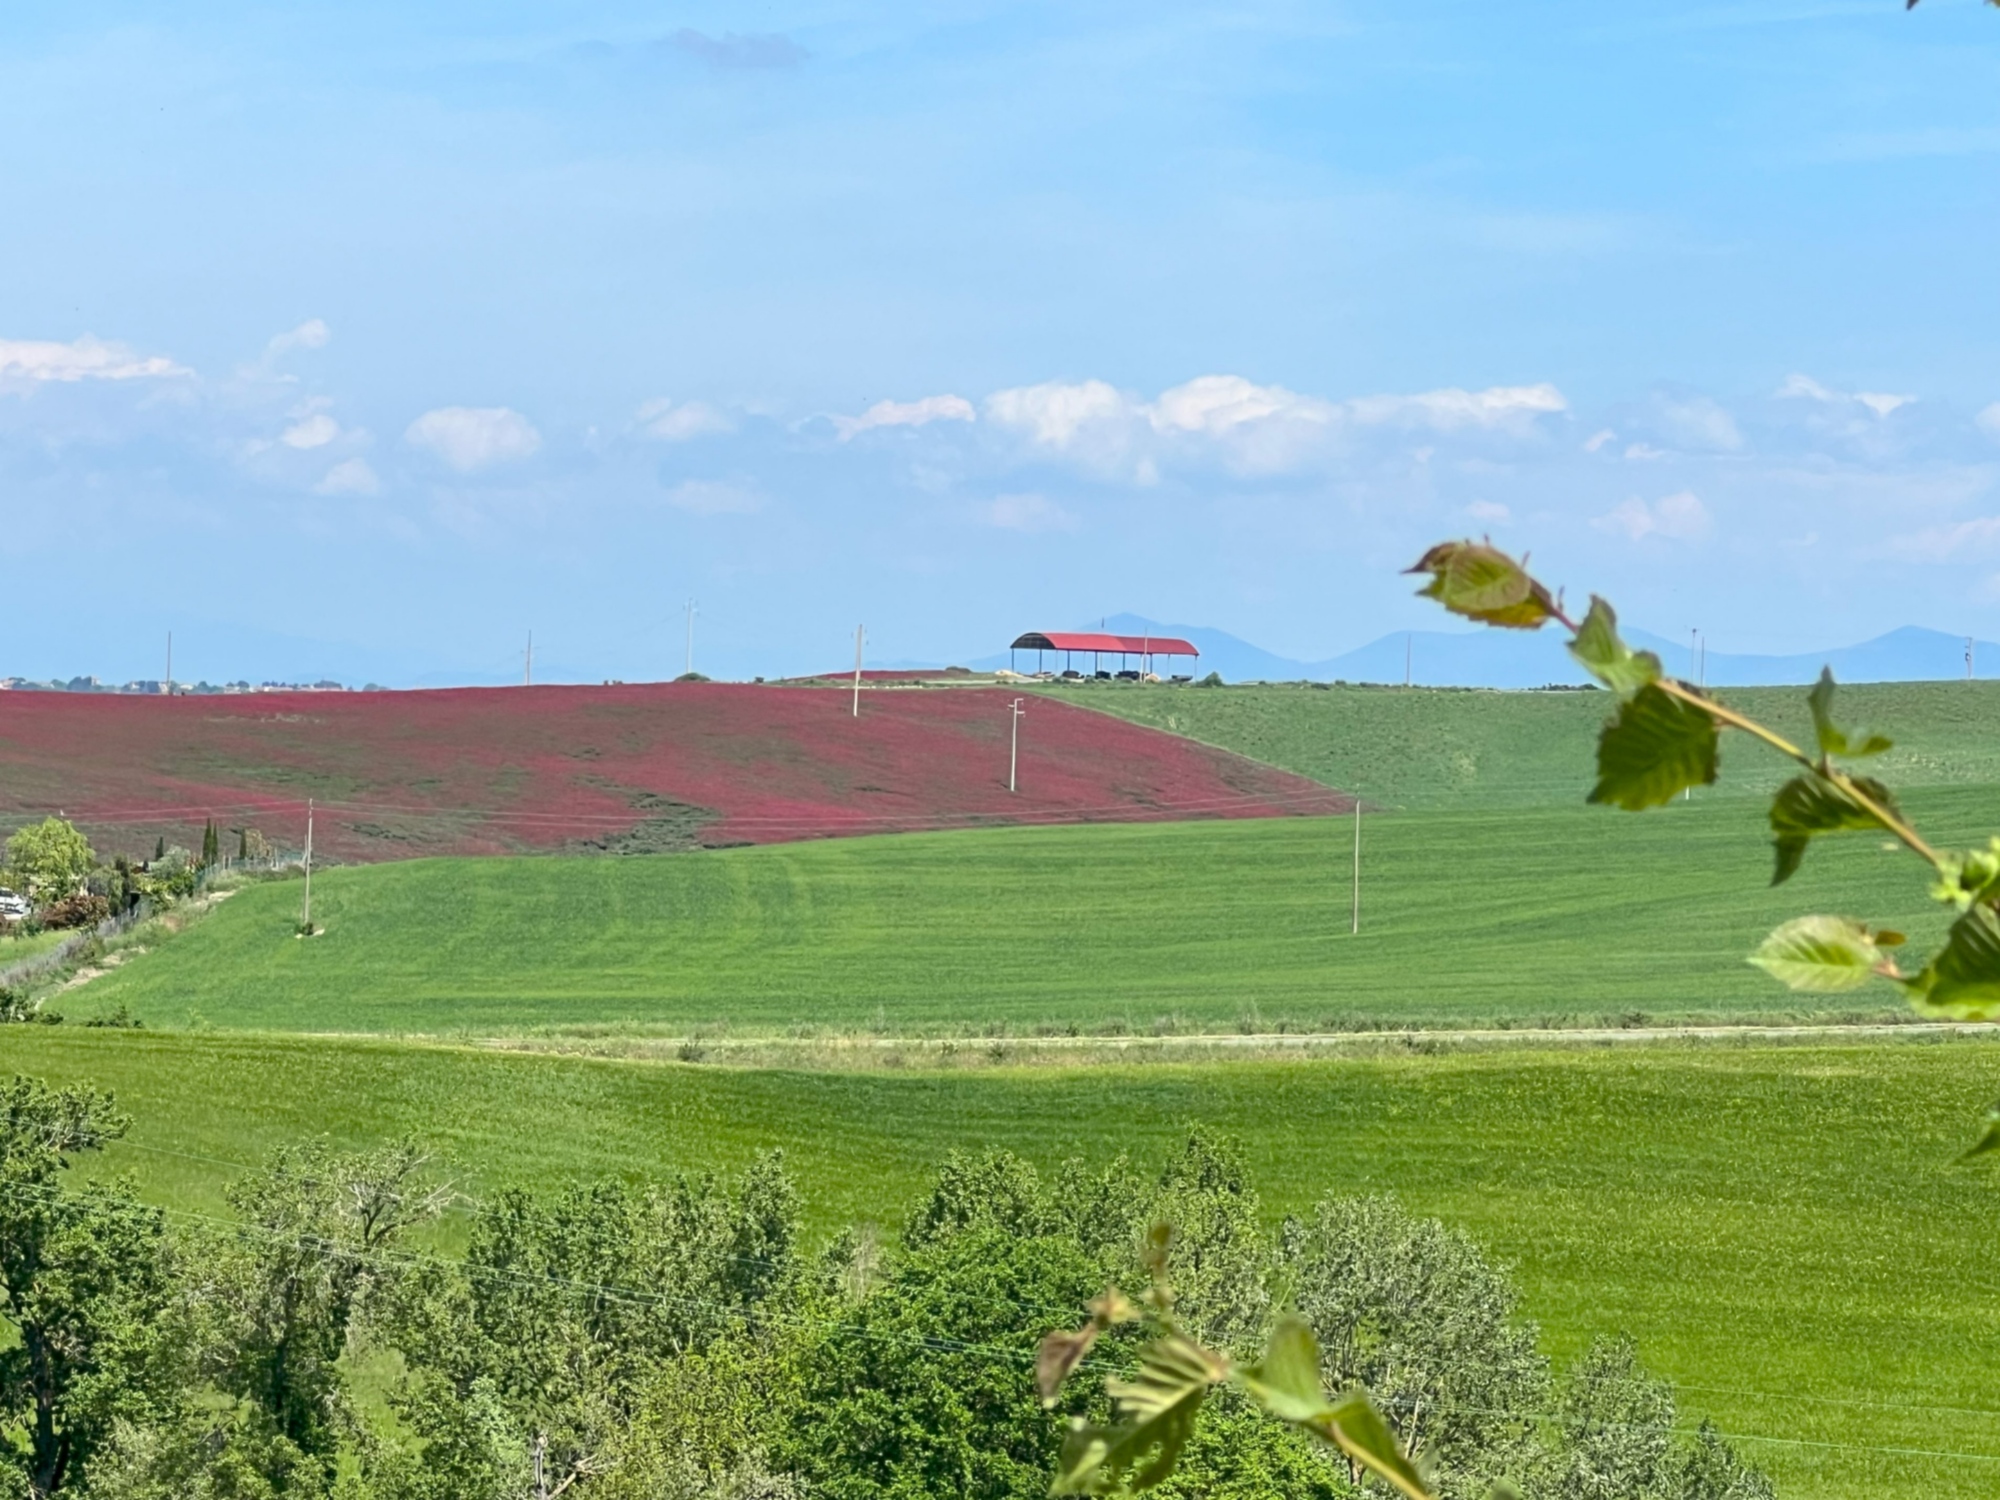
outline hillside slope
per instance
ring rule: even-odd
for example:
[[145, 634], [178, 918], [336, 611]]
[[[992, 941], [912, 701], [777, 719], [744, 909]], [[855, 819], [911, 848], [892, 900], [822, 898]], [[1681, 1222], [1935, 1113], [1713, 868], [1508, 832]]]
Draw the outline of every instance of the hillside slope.
[[[1792, 996], [1742, 960], [1776, 923], [1807, 908], [1893, 918], [1923, 944], [1943, 927], [1907, 860], [1864, 838], [1829, 841], [1790, 885], [1771, 890], [1768, 834], [1740, 803], [1700, 800], [1642, 817], [1582, 806], [1384, 815], [1363, 826], [1362, 935], [1350, 936], [1351, 821], [1299, 819], [992, 830], [845, 840], [635, 860], [429, 860], [333, 871], [314, 883], [314, 915], [327, 932], [296, 941], [297, 882], [249, 888], [174, 940], [59, 1000], [74, 1018], [126, 1005], [149, 1025], [474, 1034], [606, 1027], [680, 1035], [712, 1027], [766, 1034], [808, 1029], [943, 1032], [1266, 1028], [1341, 1029], [1374, 1023], [1480, 1023], [1904, 1011], [1887, 986], [1833, 999]], [[1984, 825], [1988, 791], [1920, 791], [1911, 806], [1947, 842]]]
[[985, 688], [865, 691], [858, 719], [846, 694], [826, 689], [690, 684], [156, 698], [55, 693], [0, 693], [0, 826], [61, 810], [86, 827], [102, 850], [148, 853], [159, 837], [192, 845], [209, 816], [226, 829], [249, 825], [291, 848], [302, 842], [306, 799], [318, 800], [317, 849], [336, 860], [554, 850], [637, 852], [899, 830], [1006, 824], [1261, 816], [1342, 810], [1348, 802], [1298, 775], [1057, 702], [1031, 702], [1021, 730], [1018, 793], [1008, 792], [1009, 693]]
[[[1359, 794], [1368, 805], [1404, 809], [1580, 804], [1594, 778], [1595, 737], [1614, 705], [1608, 693], [1285, 685], [1175, 689], [1098, 683], [1045, 689], [1048, 696], [1231, 750]], [[1870, 771], [1895, 788], [1984, 784], [2000, 787], [2000, 681], [1858, 685], [1838, 689], [1842, 721], [1885, 731], [1897, 745], [1870, 765]], [[1721, 781], [1697, 797], [1768, 794], [1794, 772], [1791, 764], [1737, 733], [1723, 738]], [[1803, 688], [1727, 689], [1721, 697], [1806, 744], [1812, 731]], [[2000, 829], [2000, 799], [1992, 818]]]

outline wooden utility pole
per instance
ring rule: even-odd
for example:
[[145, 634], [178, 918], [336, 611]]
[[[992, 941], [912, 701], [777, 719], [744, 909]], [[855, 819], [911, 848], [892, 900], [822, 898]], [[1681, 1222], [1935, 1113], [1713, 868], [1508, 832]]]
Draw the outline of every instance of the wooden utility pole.
[[1359, 935], [1361, 827], [1362, 809], [1360, 799], [1356, 797], [1354, 804], [1351, 935]]
[[859, 703], [859, 696], [862, 678], [863, 651], [865, 627], [857, 624], [855, 643], [855, 665], [853, 683], [853, 693], [852, 716], [858, 719]]
[[309, 799], [304, 855], [304, 870], [305, 874], [302, 921], [301, 926], [303, 934], [310, 935], [312, 931], [310, 907], [313, 841], [314, 801]]
[[1019, 720], [1024, 714], [1023, 699], [1018, 697], [1013, 699], [1010, 708], [1011, 721], [1010, 764], [1008, 786], [1011, 794], [1017, 790], [1016, 778], [1018, 757]]

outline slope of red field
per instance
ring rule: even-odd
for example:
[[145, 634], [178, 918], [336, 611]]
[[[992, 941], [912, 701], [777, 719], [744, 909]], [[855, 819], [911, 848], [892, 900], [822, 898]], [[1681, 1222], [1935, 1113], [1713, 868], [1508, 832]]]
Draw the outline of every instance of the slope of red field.
[[1009, 692], [975, 687], [864, 691], [857, 720], [848, 695], [825, 689], [691, 683], [364, 693], [309, 693], [161, 698], [57, 693], [0, 693], [0, 824], [61, 811], [88, 829], [101, 851], [149, 852], [158, 836], [190, 845], [208, 816], [226, 831], [249, 825], [284, 847], [300, 844], [307, 797], [317, 801], [316, 849], [341, 860], [592, 847], [643, 850], [997, 824], [1261, 816], [1344, 811], [1347, 799], [1292, 773], [1077, 707], [1035, 697], [1022, 721], [1018, 794], [1007, 792]]

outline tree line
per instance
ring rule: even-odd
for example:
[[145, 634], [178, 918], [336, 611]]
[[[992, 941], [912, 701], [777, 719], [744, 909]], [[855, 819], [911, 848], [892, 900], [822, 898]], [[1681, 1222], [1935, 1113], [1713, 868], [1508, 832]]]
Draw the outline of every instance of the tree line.
[[[1251, 1356], [1282, 1312], [1311, 1328], [1328, 1389], [1365, 1385], [1436, 1495], [1474, 1500], [1503, 1482], [1530, 1500], [1768, 1500], [1771, 1487], [1710, 1424], [1683, 1424], [1670, 1387], [1645, 1373], [1629, 1340], [1602, 1337], [1569, 1369], [1552, 1369], [1510, 1277], [1461, 1232], [1381, 1198], [1335, 1197], [1271, 1230], [1234, 1144], [1195, 1127], [1161, 1167], [1069, 1161], [1047, 1175], [1006, 1152], [949, 1156], [899, 1229], [807, 1236], [799, 1187], [775, 1152], [732, 1177], [673, 1171], [467, 1200], [415, 1143], [348, 1153], [316, 1140], [288, 1147], [229, 1186], [227, 1216], [168, 1211], [144, 1202], [130, 1181], [72, 1170], [130, 1128], [110, 1096], [18, 1077], [0, 1091], [0, 1490], [12, 1500], [547, 1500], [560, 1494], [602, 1500], [1009, 1500], [1048, 1493], [1069, 1423], [1109, 1417], [1107, 1393], [1141, 1353], [1136, 1332], [1109, 1327], [1047, 1407], [1036, 1393], [1036, 1346], [1112, 1284], [1142, 1280], [1149, 1225], [1173, 1225], [1167, 1253], [1179, 1320], [1209, 1346]], [[1374, 1483], [1340, 1453], [1219, 1389], [1156, 1493], [1182, 1500], [1360, 1496]]]

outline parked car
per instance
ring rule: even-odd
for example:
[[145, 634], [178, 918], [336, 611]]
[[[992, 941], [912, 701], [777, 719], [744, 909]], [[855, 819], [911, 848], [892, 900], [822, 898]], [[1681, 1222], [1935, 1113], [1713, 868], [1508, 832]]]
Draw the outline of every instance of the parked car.
[[0, 888], [0, 919], [11, 920], [20, 920], [30, 916], [32, 907], [26, 898], [6, 888]]

